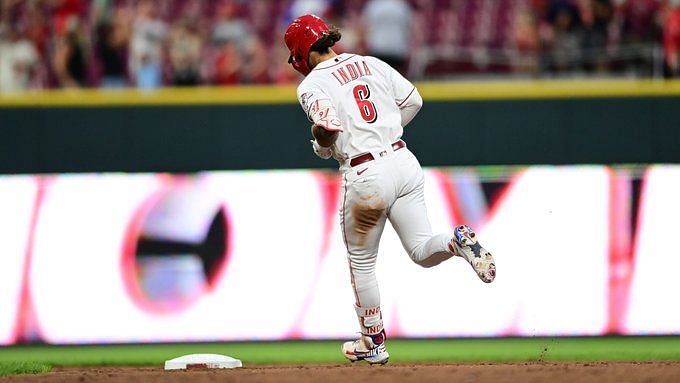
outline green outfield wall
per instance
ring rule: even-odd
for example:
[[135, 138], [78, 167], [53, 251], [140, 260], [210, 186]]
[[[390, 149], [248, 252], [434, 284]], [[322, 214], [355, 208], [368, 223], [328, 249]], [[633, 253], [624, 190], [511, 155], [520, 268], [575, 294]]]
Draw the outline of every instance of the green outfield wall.
[[[226, 88], [171, 89], [150, 93], [134, 91], [53, 91], [0, 97], [0, 170], [1, 174], [118, 171], [142, 172], [153, 171], [184, 172], [227, 169], [334, 168], [334, 162], [320, 160], [312, 154], [309, 143], [309, 124], [295, 100], [294, 87], [234, 87]], [[540, 82], [418, 84], [426, 102], [421, 114], [406, 128], [404, 139], [426, 166], [477, 165], [612, 163], [680, 163], [680, 82], [631, 81]]]

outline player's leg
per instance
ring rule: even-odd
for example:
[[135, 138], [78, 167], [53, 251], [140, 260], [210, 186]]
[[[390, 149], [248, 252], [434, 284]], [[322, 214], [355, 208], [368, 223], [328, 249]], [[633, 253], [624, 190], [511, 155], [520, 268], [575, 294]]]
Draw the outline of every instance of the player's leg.
[[439, 264], [455, 255], [460, 256], [467, 260], [481, 280], [487, 283], [492, 282], [495, 277], [495, 262], [491, 254], [482, 247], [477, 240], [474, 232], [466, 225], [457, 226], [454, 230], [454, 235], [438, 234], [432, 234], [424, 199], [423, 187], [421, 183], [414, 191], [397, 198], [390, 210], [389, 217], [392, 224], [400, 238], [404, 247], [414, 262], [423, 267], [432, 267]]
[[387, 207], [392, 197], [383, 192], [386, 188], [381, 185], [381, 174], [377, 173], [378, 169], [371, 169], [362, 177], [358, 177], [353, 173], [343, 178], [343, 204], [341, 210], [341, 221], [343, 236], [347, 250], [352, 285], [356, 300], [355, 307], [362, 335], [359, 340], [345, 343], [343, 347], [343, 354], [352, 361], [365, 360], [371, 363], [386, 363], [389, 356], [384, 346], [385, 336], [380, 305], [380, 294], [375, 271], [379, 242], [385, 224]]
[[396, 199], [391, 208], [389, 214], [390, 221], [398, 235], [404, 248], [415, 263], [424, 267], [433, 267], [454, 256], [455, 252], [448, 246], [452, 236], [445, 234], [433, 234], [427, 214], [427, 209], [425, 204], [423, 183], [419, 182], [412, 191]]
[[402, 156], [398, 165], [399, 172], [403, 186], [401, 195], [395, 201], [389, 210], [389, 218], [405, 249], [414, 262], [424, 267], [432, 267], [439, 264], [455, 255], [460, 256], [467, 260], [481, 280], [487, 283], [491, 282], [495, 277], [495, 262], [491, 254], [482, 247], [477, 240], [474, 232], [467, 225], [461, 225], [455, 228], [453, 236], [444, 234], [433, 235], [427, 213], [424, 195], [424, 177], [423, 172], [416, 158], [409, 152]]

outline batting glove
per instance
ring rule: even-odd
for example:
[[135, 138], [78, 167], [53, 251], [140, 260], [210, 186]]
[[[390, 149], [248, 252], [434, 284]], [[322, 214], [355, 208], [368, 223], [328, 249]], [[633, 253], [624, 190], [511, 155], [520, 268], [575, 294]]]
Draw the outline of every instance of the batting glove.
[[332, 155], [332, 149], [329, 147], [323, 147], [318, 144], [316, 140], [309, 140], [312, 144], [314, 152], [317, 156], [323, 159], [329, 159]]

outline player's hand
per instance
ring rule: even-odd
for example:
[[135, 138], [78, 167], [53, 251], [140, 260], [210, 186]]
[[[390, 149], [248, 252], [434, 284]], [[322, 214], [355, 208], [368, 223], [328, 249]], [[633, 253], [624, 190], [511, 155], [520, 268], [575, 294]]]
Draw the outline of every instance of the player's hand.
[[311, 128], [313, 136], [318, 144], [323, 147], [331, 147], [336, 141], [338, 137], [339, 133], [338, 131], [330, 131], [324, 128], [324, 126], [315, 123]]
[[317, 156], [323, 159], [329, 159], [332, 155], [332, 149], [329, 147], [324, 147], [320, 146], [316, 140], [309, 140], [312, 144], [313, 148], [314, 151]]

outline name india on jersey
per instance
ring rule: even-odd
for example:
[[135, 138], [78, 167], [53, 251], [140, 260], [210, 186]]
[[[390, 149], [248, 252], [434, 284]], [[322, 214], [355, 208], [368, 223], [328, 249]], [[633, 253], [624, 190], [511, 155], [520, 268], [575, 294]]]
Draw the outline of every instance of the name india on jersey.
[[358, 79], [365, 76], [372, 75], [372, 73], [367, 63], [362, 60], [360, 65], [358, 61], [351, 63], [349, 63], [342, 67], [332, 72], [331, 73], [336, 80], [341, 84], [339, 85], [345, 85], [350, 82]]

